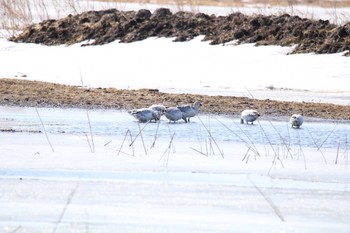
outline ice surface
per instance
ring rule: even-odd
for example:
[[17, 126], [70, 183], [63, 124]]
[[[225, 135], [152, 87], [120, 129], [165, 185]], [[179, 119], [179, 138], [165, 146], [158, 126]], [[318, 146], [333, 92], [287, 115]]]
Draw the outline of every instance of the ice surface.
[[[262, 119], [254, 125], [240, 125], [238, 119], [205, 115], [195, 118], [189, 123], [168, 124], [164, 119], [159, 123], [139, 124], [126, 111], [100, 110], [89, 111], [93, 140], [90, 136], [86, 110], [40, 109], [27, 108], [2, 107], [0, 123], [2, 129], [14, 129], [16, 133], [0, 132], [0, 176], [1, 184], [0, 197], [0, 216], [0, 229], [4, 232], [54, 232], [194, 232], [347, 232], [350, 214], [348, 153], [346, 135], [347, 125], [338, 123], [306, 122], [300, 130], [291, 130], [284, 121], [266, 121]], [[287, 132], [290, 137], [299, 135], [301, 139], [307, 134], [313, 135], [317, 143], [325, 142], [319, 149], [306, 135], [307, 146], [286, 139], [282, 140], [280, 135]], [[133, 137], [124, 139], [128, 129]], [[158, 126], [157, 141], [153, 140]], [[46, 128], [47, 138], [42, 130]], [[248, 148], [255, 148], [259, 154]], [[93, 142], [94, 153], [90, 150]], [[34, 133], [40, 129], [43, 133]], [[142, 129], [142, 137], [138, 132]], [[53, 152], [48, 141], [52, 144]]]

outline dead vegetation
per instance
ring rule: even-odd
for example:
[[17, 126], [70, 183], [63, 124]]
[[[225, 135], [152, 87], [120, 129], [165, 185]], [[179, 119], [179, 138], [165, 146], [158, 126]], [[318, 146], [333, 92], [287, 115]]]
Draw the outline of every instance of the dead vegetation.
[[174, 41], [181, 42], [188, 41], [198, 36], [204, 36], [204, 41], [210, 41], [211, 45], [224, 44], [235, 40], [239, 43], [254, 43], [258, 45], [296, 46], [292, 53], [315, 53], [320, 54], [346, 52], [349, 56], [350, 44], [350, 23], [339, 26], [331, 23], [327, 20], [314, 20], [286, 14], [280, 15], [255, 15], [249, 16], [238, 12], [225, 16], [208, 15], [203, 13], [197, 13], [181, 11], [173, 13], [168, 8], [159, 8], [152, 13], [148, 10], [144, 9], [136, 11], [121, 11], [114, 9], [99, 11], [90, 11], [66, 17], [58, 20], [46, 20], [28, 27], [21, 33], [10, 38], [13, 42], [36, 43], [48, 45], [73, 44], [89, 40], [93, 41], [85, 45], [99, 45], [109, 43], [116, 40], [127, 43], [143, 40], [150, 37], [156, 37], [175, 38]]
[[175, 94], [163, 93], [153, 89], [127, 90], [122, 90], [111, 88], [90, 88], [88, 89], [77, 86], [70, 86], [43, 82], [12, 79], [0, 79], [0, 105], [7, 106], [38, 107], [80, 108], [127, 109], [146, 107], [156, 103], [161, 103], [167, 106], [171, 106], [192, 103], [196, 100], [200, 100], [203, 104], [201, 108], [201, 113], [226, 114], [238, 116], [243, 109], [250, 108], [258, 109], [265, 116], [275, 117], [288, 116], [297, 112], [309, 117], [325, 119], [342, 120], [350, 120], [350, 106], [344, 106], [331, 104], [288, 102], [284, 101], [262, 100], [253, 99], [245, 97], [197, 95], [189, 94]]

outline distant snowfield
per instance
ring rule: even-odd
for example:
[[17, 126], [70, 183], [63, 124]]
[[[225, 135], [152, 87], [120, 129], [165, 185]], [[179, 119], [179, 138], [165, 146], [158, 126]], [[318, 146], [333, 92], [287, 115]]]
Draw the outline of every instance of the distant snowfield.
[[17, 44], [4, 39], [0, 39], [0, 63], [2, 67], [0, 71], [0, 77], [19, 77], [25, 73], [27, 80], [37, 80], [72, 85], [81, 85], [91, 87], [112, 87], [125, 89], [156, 88], [163, 92], [186, 93], [197, 93], [211, 95], [247, 96], [262, 99], [270, 99], [315, 102], [328, 102], [349, 105], [350, 93], [350, 59], [339, 54], [323, 55], [303, 54], [299, 55], [286, 55], [291, 51], [291, 47], [267, 46], [257, 47], [251, 44], [237, 45], [230, 44], [211, 46], [199, 37], [189, 42], [183, 43], [176, 43], [169, 39], [152, 38], [129, 44], [114, 42], [106, 45], [81, 47], [80, 45], [50, 47], [41, 45], [27, 44]]
[[[350, 216], [349, 125], [336, 122], [310, 122], [307, 118], [300, 130], [291, 130], [287, 118], [272, 122], [262, 119], [253, 125], [240, 125], [238, 119], [200, 114], [189, 123], [168, 124], [163, 118], [160, 124], [139, 124], [124, 111], [60, 109], [0, 107], [0, 232], [120, 232], [124, 233], [163, 232], [327, 232], [348, 233]], [[232, 44], [210, 46], [199, 37], [187, 43], [175, 43], [168, 39], [153, 38], [129, 44], [115, 42], [101, 46], [47, 46], [31, 44], [16, 44], [0, 38], [0, 78], [17, 78], [91, 87], [111, 87], [128, 89], [157, 88], [162, 92], [199, 93], [211, 95], [232, 95], [298, 101], [327, 102], [342, 104], [350, 104], [350, 59], [339, 54], [325, 55], [286, 55], [292, 48], [275, 46], [259, 47], [249, 44], [236, 46]]]

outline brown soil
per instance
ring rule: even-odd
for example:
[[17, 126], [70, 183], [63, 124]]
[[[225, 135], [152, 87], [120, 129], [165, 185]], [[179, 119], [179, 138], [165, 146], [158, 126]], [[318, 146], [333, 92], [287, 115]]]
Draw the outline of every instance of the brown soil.
[[185, 12], [181, 11], [174, 13], [165, 8], [159, 8], [152, 13], [148, 10], [143, 9], [138, 11], [119, 11], [115, 9], [100, 11], [90, 11], [57, 20], [46, 20], [40, 23], [31, 25], [18, 35], [9, 39], [16, 42], [37, 43], [48, 45], [71, 44], [93, 39], [92, 45], [106, 44], [116, 40], [123, 42], [130, 42], [139, 41], [151, 37], [160, 37], [175, 38], [174, 41], [188, 41], [199, 35], [204, 36], [204, 41], [209, 41], [213, 44], [223, 44], [237, 39], [239, 43], [256, 43], [256, 45], [276, 45], [287, 46], [296, 45], [292, 53], [320, 53], [318, 54], [345, 52], [349, 56], [350, 44], [350, 23], [339, 25], [332, 24], [325, 20], [314, 20], [286, 14], [280, 15], [258, 15], [248, 16], [238, 12], [225, 16], [208, 15], [201, 13]]
[[164, 104], [166, 106], [174, 106], [184, 104], [192, 103], [197, 100], [202, 102], [201, 113], [224, 114], [238, 116], [241, 111], [247, 108], [257, 109], [263, 116], [268, 118], [289, 116], [294, 113], [301, 113], [305, 116], [313, 118], [340, 120], [350, 120], [350, 106], [344, 106], [331, 104], [311, 103], [302, 102], [304, 103], [267, 100], [260, 100], [243, 97], [194, 95], [190, 94], [172, 94], [159, 92], [157, 89], [121, 90], [112, 88], [84, 88], [77, 86], [69, 86], [44, 82], [20, 80], [16, 79], [0, 79], [0, 105], [7, 106], [18, 106], [43, 107], [78, 108], [129, 109], [145, 107], [158, 103]]

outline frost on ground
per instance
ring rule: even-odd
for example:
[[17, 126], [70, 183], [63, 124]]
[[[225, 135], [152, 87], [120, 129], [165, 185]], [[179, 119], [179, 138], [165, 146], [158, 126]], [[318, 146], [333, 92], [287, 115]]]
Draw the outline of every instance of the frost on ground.
[[[307, 123], [299, 130], [291, 130], [285, 122], [262, 122], [254, 125], [240, 125], [238, 119], [216, 118], [203, 115], [187, 123], [168, 124], [164, 119], [159, 123], [139, 124], [125, 112], [111, 111], [89, 111], [92, 134], [90, 132], [86, 112], [82, 110], [37, 109], [23, 108], [8, 108], [2, 115], [1, 124], [7, 128], [22, 129], [22, 133], [0, 132], [1, 147], [0, 152], [1, 206], [0, 229], [5, 232], [197, 232], [349, 232], [348, 220], [350, 216], [348, 149], [347, 140], [343, 141], [346, 135], [346, 125], [336, 124], [325, 125], [332, 134], [316, 133], [320, 123]], [[298, 137], [310, 142], [309, 147], [291, 138]], [[314, 146], [312, 138], [319, 138], [317, 142], [324, 140], [324, 145]], [[29, 133], [40, 128], [43, 133]], [[263, 144], [259, 140], [271, 141]], [[233, 131], [228, 130], [223, 124]]]

